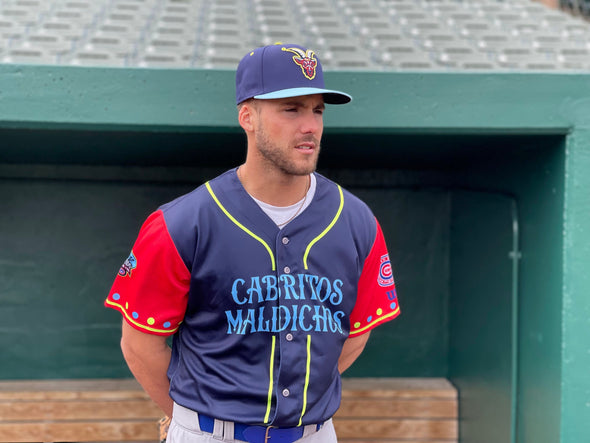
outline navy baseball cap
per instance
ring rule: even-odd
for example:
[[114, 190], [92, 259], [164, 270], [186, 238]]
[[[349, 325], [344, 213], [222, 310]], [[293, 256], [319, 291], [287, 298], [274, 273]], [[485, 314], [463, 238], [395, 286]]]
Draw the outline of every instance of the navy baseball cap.
[[269, 99], [284, 98], [316, 94], [323, 94], [325, 103], [332, 104], [345, 104], [352, 100], [351, 95], [338, 91], [325, 89], [322, 66], [314, 51], [292, 44], [278, 44], [257, 48], [242, 58], [238, 66], [236, 74], [236, 100], [238, 104], [250, 98], [263, 99]]

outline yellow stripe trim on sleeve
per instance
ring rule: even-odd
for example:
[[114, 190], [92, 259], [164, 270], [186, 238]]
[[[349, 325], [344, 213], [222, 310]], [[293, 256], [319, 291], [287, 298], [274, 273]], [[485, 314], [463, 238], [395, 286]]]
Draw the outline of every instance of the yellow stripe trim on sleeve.
[[136, 321], [131, 317], [128, 314], [122, 305], [111, 301], [107, 298], [106, 303], [107, 305], [115, 307], [123, 314], [127, 321], [137, 326], [142, 329], [152, 332], [166, 334], [171, 334], [175, 332], [178, 328], [178, 326], [174, 328], [170, 329], [159, 329], [146, 326]]
[[276, 270], [275, 260], [271, 249], [267, 243], [261, 238], [255, 234], [239, 222], [230, 214], [217, 198], [210, 185], [208, 181], [205, 184], [210, 194], [216, 203], [224, 213], [231, 221], [248, 234], [258, 241], [265, 247], [269, 254], [271, 259], [271, 264], [273, 272]]
[[340, 196], [340, 204], [337, 212], [335, 216], [329, 225], [316, 237], [310, 242], [305, 251], [303, 259], [304, 267], [305, 270], [308, 270], [307, 260], [310, 250], [314, 244], [320, 240], [324, 236], [328, 233], [335, 224], [339, 218], [343, 208], [344, 202], [342, 188], [338, 185], [338, 189]]
[[302, 426], [302, 419], [306, 411], [307, 401], [307, 393], [309, 384], [310, 376], [311, 354], [311, 335], [307, 335], [307, 354], [306, 375], [304, 388], [303, 395], [303, 406], [298, 426]]
[[269, 418], [272, 402], [272, 396], [274, 381], [274, 359], [276, 340], [276, 336], [273, 335], [272, 338], [271, 352], [269, 370], [269, 384], [267, 402], [267, 408], [264, 420], [264, 424], [269, 422]]
[[374, 325], [380, 322], [385, 319], [393, 317], [399, 314], [400, 311], [399, 306], [398, 308], [388, 314], [385, 315], [380, 317], [368, 324], [361, 328], [351, 331], [350, 330], [349, 336], [358, 334], [365, 331], [369, 329]]

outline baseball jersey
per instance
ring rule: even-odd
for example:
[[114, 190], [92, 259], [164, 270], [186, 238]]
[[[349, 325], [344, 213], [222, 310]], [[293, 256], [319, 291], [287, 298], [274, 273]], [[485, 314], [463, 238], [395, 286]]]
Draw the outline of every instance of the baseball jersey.
[[120, 311], [130, 325], [146, 334], [174, 335], [168, 375], [172, 400], [185, 407], [223, 420], [285, 427], [319, 423], [329, 419], [340, 405], [341, 381], [337, 366], [343, 343], [350, 336], [360, 335], [397, 316], [400, 312], [388, 253], [380, 226], [368, 207], [360, 200], [330, 180], [316, 173], [316, 190], [312, 203], [281, 230], [245, 191], [233, 169], [159, 208], [144, 223], [130, 255], [119, 271], [105, 304]]

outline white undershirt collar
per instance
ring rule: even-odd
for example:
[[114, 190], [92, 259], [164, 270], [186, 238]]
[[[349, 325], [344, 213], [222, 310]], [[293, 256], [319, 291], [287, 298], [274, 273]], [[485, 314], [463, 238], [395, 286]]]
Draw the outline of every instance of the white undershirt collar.
[[[307, 208], [312, 201], [316, 190], [316, 179], [315, 174], [311, 173], [310, 176], [310, 184], [308, 192], [304, 198], [292, 205], [283, 207], [271, 205], [255, 198], [251, 196], [253, 199], [259, 206], [273, 221], [278, 227], [284, 227], [285, 223], [286, 222], [296, 218]], [[301, 204], [304, 199], [303, 205], [300, 209]], [[298, 210], [300, 212], [294, 217]]]

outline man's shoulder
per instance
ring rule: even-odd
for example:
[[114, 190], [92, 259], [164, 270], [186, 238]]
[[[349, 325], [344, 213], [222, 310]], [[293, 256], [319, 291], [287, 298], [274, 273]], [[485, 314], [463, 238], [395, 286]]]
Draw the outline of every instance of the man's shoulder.
[[229, 181], [232, 171], [232, 170], [225, 172], [206, 182], [189, 192], [178, 197], [173, 200], [163, 204], [160, 208], [165, 214], [170, 213], [182, 213], [193, 212], [201, 210], [205, 207], [210, 206], [214, 201], [208, 188], [212, 185], [216, 187], [223, 187]]
[[361, 215], [373, 216], [371, 210], [366, 203], [352, 192], [334, 181], [318, 173], [315, 173], [318, 185], [320, 188], [324, 189], [324, 194], [333, 197], [340, 198], [340, 193], [343, 205], [343, 211], [349, 212], [354, 214]]
[[159, 209], [163, 215], [167, 229], [171, 237], [185, 262], [189, 267], [190, 261], [187, 257], [191, 257], [194, 252], [197, 235], [204, 227], [216, 225], [213, 221], [217, 214], [213, 209], [216, 208], [216, 204], [209, 190], [212, 183], [216, 187], [223, 187], [223, 182], [232, 176], [230, 170], [201, 185], [189, 193], [182, 195], [171, 201], [161, 206]]
[[322, 176], [318, 177], [319, 189], [324, 189], [319, 193], [324, 195], [325, 203], [321, 202], [323, 207], [330, 208], [325, 212], [329, 214], [332, 209], [336, 215], [333, 220], [338, 222], [334, 225], [342, 236], [341, 238], [349, 238], [353, 240], [358, 252], [362, 257], [366, 257], [370, 250], [373, 244], [377, 230], [377, 221], [372, 211], [367, 204], [353, 193], [335, 182]]

